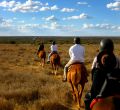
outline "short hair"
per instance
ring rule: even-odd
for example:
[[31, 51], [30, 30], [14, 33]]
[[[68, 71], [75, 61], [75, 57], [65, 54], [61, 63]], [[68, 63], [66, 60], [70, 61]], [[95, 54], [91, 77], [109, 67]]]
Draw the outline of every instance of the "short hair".
[[77, 37], [75, 38], [74, 39], [74, 43], [76, 44], [80, 44], [80, 39], [81, 38]]

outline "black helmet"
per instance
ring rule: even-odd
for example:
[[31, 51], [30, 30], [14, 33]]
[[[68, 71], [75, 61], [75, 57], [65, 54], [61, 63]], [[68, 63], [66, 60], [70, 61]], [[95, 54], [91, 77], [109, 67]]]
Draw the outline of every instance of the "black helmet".
[[113, 41], [110, 39], [103, 39], [102, 41], [101, 39], [100, 46], [100, 51], [103, 51], [112, 52], [114, 49]]
[[76, 44], [80, 44], [80, 39], [81, 38], [77, 37], [75, 38], [74, 39], [74, 43]]
[[54, 41], [51, 43], [54, 45], [57, 43]]

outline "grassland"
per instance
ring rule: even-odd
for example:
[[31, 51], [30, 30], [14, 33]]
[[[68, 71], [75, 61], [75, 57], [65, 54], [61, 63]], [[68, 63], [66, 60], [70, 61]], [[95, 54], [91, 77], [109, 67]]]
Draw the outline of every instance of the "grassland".
[[[72, 98], [71, 89], [71, 88], [68, 82], [64, 83], [62, 82], [63, 68], [59, 68], [58, 74], [55, 77], [55, 75], [51, 73], [51, 65], [49, 64], [45, 64], [45, 68], [40, 67], [39, 59], [36, 55], [37, 50], [38, 48], [38, 44], [42, 41], [46, 42], [45, 43], [45, 49], [47, 53], [47, 56], [50, 51], [49, 47], [52, 40], [56, 40], [58, 45], [58, 49], [61, 57], [61, 61], [63, 65], [65, 65], [69, 59], [68, 50], [71, 45], [72, 45], [73, 39], [71, 38], [46, 38], [48, 39], [43, 38], [35, 39], [33, 43], [33, 39], [29, 40], [28, 41], [26, 37], [21, 40], [17, 39], [8, 39], [7, 37], [7, 41], [2, 39], [4, 38], [0, 39], [1, 44], [0, 45], [0, 99], [0, 110], [77, 110], [77, 107]], [[85, 86], [84, 92], [82, 98], [82, 106], [83, 106], [81, 110], [84, 110], [84, 101], [83, 103], [85, 93], [90, 89], [91, 83], [91, 77], [90, 70], [93, 59], [99, 50], [99, 42], [101, 38], [98, 39], [94, 38], [85, 38], [87, 39], [82, 39], [82, 44], [85, 48], [86, 52], [85, 53], [85, 64], [89, 73], [89, 81]], [[115, 54], [120, 57], [120, 41], [118, 37], [117, 40], [113, 39], [115, 42]]]

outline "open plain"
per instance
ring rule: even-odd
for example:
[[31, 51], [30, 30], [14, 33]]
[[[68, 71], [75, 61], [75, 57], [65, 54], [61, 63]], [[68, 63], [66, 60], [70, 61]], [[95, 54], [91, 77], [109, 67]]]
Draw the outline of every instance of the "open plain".
[[[72, 97], [71, 88], [68, 82], [62, 83], [63, 68], [59, 68], [58, 72], [56, 76], [55, 75], [51, 73], [51, 65], [46, 63], [44, 68], [43, 69], [40, 65], [39, 59], [37, 56], [37, 50], [39, 46], [40, 40], [38, 40], [38, 41], [30, 43], [16, 43], [16, 41], [14, 41], [7, 43], [1, 43], [0, 46], [0, 110], [76, 110], [78, 109], [76, 104], [73, 100]], [[86, 92], [90, 89], [91, 83], [91, 72], [90, 74], [92, 62], [95, 56], [99, 51], [99, 41], [100, 39], [96, 42], [91, 43], [89, 39], [84, 39], [83, 41], [82, 39], [82, 44], [85, 48], [85, 64], [87, 68], [89, 75], [88, 80], [89, 78], [89, 83], [86, 83], [82, 97], [82, 101], [81, 110], [84, 110], [84, 97]], [[61, 41], [56, 39], [60, 56], [61, 58], [61, 62], [63, 66], [67, 63], [69, 59], [69, 55], [68, 53], [69, 47], [74, 44], [72, 44], [72, 38], [70, 41], [62, 38], [64, 40]], [[116, 40], [115, 43], [115, 53], [119, 58], [120, 54], [120, 41]], [[45, 50], [47, 54], [47, 56], [50, 51], [50, 43], [45, 42]], [[46, 41], [46, 39], [43, 40]]]

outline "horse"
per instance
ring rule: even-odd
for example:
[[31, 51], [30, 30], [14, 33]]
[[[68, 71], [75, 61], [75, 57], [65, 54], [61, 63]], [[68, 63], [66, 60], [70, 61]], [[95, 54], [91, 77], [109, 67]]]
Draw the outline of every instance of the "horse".
[[58, 53], [55, 52], [54, 51], [50, 57], [50, 63], [52, 66], [52, 74], [53, 72], [56, 76], [58, 69], [58, 68], [60, 65], [60, 57]]
[[113, 95], [115, 96], [110, 96], [103, 98], [97, 99], [93, 99], [93, 100], [90, 107], [91, 109], [92, 110], [120, 110], [120, 95]]
[[41, 50], [37, 52], [37, 54], [40, 59], [40, 64], [43, 68], [45, 64], [46, 54], [45, 50]]
[[[87, 73], [85, 66], [83, 64], [79, 63], [77, 63], [70, 65], [70, 67], [68, 69], [67, 76], [67, 80], [70, 84], [72, 88], [73, 95], [73, 99], [79, 104], [79, 108], [81, 104], [80, 102], [81, 102], [82, 93], [84, 89], [85, 83], [86, 82], [85, 79], [84, 75], [86, 71]], [[79, 87], [80, 84], [80, 89]]]

